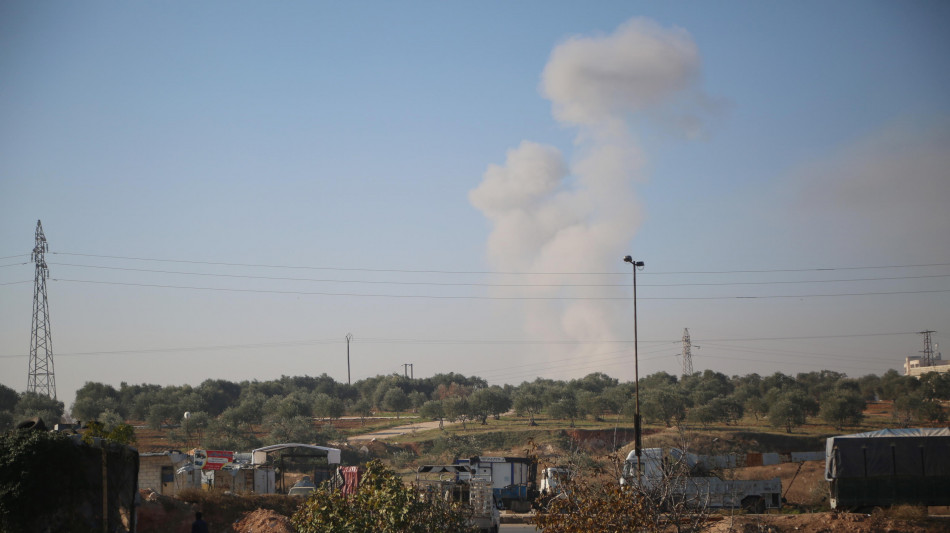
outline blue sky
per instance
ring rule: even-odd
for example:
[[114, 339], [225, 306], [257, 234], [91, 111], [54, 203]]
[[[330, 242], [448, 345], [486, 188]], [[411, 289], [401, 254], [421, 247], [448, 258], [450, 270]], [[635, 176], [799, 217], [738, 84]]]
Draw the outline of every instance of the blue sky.
[[236, 380], [323, 373], [346, 380], [344, 335], [353, 333], [353, 380], [414, 365], [417, 376], [452, 370], [513, 384], [539, 376], [566, 379], [597, 371], [632, 380], [632, 306], [627, 253], [647, 262], [637, 281], [641, 372], [678, 371], [683, 328], [689, 327], [695, 344], [694, 367], [733, 374], [835, 370], [854, 376], [896, 368], [922, 348], [921, 330], [950, 331], [950, 246], [948, 242], [950, 75], [950, 9], [943, 2], [688, 2], [282, 3], [202, 2], [42, 4], [6, 2], [0, 13], [0, 258], [0, 383], [25, 390], [34, 269], [28, 262], [36, 219], [41, 219], [51, 246], [49, 296], [59, 396], [68, 402], [84, 381], [181, 384], [217, 377]]

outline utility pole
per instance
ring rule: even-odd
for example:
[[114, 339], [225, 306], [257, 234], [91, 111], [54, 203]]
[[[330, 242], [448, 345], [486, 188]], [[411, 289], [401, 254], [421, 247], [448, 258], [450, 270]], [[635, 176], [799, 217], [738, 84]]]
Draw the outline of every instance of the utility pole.
[[346, 338], [347, 348], [347, 363], [348, 381], [348, 385], [351, 385], [350, 361], [350, 342], [353, 337], [351, 333], [348, 333], [345, 338]]
[[934, 366], [935, 362], [934, 353], [934, 347], [932, 343], [931, 335], [937, 332], [930, 330], [918, 332], [919, 334], [924, 335], [924, 350], [919, 353], [924, 354], [924, 363], [920, 366]]
[[35, 232], [35, 245], [30, 259], [35, 263], [35, 276], [31, 342], [27, 392], [45, 395], [56, 400], [56, 392], [50, 324], [46, 284], [49, 273], [44, 254], [48, 251], [48, 244], [45, 237], [40, 220], [38, 220]]
[[682, 363], [683, 365], [682, 375], [685, 377], [693, 374], [694, 370], [693, 369], [691, 353], [691, 342], [688, 328], [684, 328], [684, 332], [682, 341], [683, 343], [683, 351], [682, 355], [683, 359]]
[[632, 267], [633, 304], [634, 332], [634, 358], [635, 388], [634, 443], [634, 450], [637, 458], [638, 476], [638, 483], [642, 482], [642, 476], [643, 472], [642, 463], [642, 436], [639, 394], [638, 353], [637, 318], [636, 273], [638, 269], [643, 269], [645, 264], [643, 261], [636, 261], [629, 255], [623, 258], [624, 262], [630, 263]]

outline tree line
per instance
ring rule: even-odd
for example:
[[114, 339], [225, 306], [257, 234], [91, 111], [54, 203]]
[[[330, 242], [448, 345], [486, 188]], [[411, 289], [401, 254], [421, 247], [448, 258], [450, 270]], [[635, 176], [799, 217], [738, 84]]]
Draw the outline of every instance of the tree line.
[[[573, 380], [534, 379], [517, 385], [491, 386], [481, 377], [450, 373], [415, 379], [396, 374], [372, 376], [350, 385], [326, 376], [283, 376], [276, 380], [235, 382], [211, 378], [198, 385], [167, 386], [121, 383], [120, 387], [89, 381], [78, 392], [69, 412], [73, 420], [98, 421], [108, 429], [128, 420], [143, 421], [151, 428], [168, 428], [171, 441], [186, 444], [198, 436], [205, 445], [227, 449], [245, 449], [275, 442], [327, 442], [339, 437], [333, 428], [333, 421], [345, 415], [363, 418], [382, 411], [398, 416], [411, 412], [432, 420], [485, 424], [512, 410], [532, 425], [540, 416], [567, 421], [572, 427], [578, 419], [633, 418], [636, 385], [598, 372]], [[645, 422], [670, 426], [686, 423], [699, 426], [736, 424], [747, 416], [790, 432], [814, 416], [838, 429], [861, 424], [867, 401], [893, 400], [894, 421], [899, 425], [945, 422], [947, 418], [940, 401], [950, 399], [950, 374], [931, 373], [916, 379], [890, 370], [880, 376], [872, 374], [857, 378], [826, 370], [788, 375], [778, 372], [764, 377], [756, 374], [730, 376], [709, 370], [682, 377], [661, 372], [640, 379], [640, 410]], [[64, 403], [33, 393], [20, 393], [0, 384], [0, 429], [7, 429], [19, 421], [39, 415], [50, 425], [66, 414]], [[322, 425], [312, 423], [315, 418], [327, 421]]]

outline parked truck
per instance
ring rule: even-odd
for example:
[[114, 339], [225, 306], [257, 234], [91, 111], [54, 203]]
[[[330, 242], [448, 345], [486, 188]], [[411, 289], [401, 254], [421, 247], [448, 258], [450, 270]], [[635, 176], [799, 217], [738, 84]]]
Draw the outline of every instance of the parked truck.
[[539, 494], [533, 503], [533, 507], [538, 510], [546, 510], [551, 502], [556, 499], [565, 497], [567, 488], [567, 482], [572, 478], [572, 471], [567, 467], [560, 467], [556, 466], [543, 468], [540, 473]]
[[936, 506], [950, 506], [950, 428], [907, 428], [903, 429], [889, 429], [828, 438], [826, 442], [826, 456], [825, 479], [829, 482], [830, 504], [833, 509], [863, 510], [878, 506], [901, 504]]
[[649, 493], [665, 489], [672, 500], [690, 506], [713, 508], [741, 508], [754, 513], [761, 513], [769, 509], [781, 508], [781, 478], [762, 480], [743, 480], [723, 479], [716, 474], [717, 470], [739, 466], [733, 455], [699, 455], [688, 453], [676, 448], [650, 448], [641, 450], [641, 458], [632, 450], [624, 463], [621, 485], [637, 487]]
[[527, 457], [474, 456], [469, 459], [456, 460], [457, 464], [470, 466], [472, 477], [488, 480], [491, 484], [495, 498], [500, 502], [503, 509], [508, 509], [518, 512], [525, 512], [530, 511], [532, 502], [537, 498], [538, 492], [535, 480], [537, 476], [537, 462], [535, 458]]
[[500, 526], [500, 515], [489, 479], [473, 478], [471, 468], [467, 465], [453, 464], [455, 465], [423, 465], [418, 468], [414, 487], [428, 497], [444, 498], [449, 501], [461, 503], [472, 510], [471, 525], [486, 533], [498, 533]]

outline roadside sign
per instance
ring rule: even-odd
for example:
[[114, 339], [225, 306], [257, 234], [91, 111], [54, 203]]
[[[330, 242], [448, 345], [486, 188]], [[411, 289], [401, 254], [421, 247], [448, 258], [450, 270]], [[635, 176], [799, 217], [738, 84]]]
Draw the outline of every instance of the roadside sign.
[[233, 461], [234, 451], [206, 450], [194, 450], [194, 466], [203, 470], [220, 470], [225, 466], [230, 465]]

